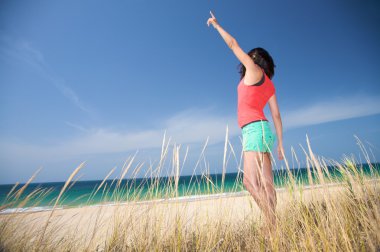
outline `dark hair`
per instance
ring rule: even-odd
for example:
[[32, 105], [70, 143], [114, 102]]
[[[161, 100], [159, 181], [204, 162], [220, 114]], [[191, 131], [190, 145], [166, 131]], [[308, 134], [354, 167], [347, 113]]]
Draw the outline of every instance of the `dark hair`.
[[[259, 47], [255, 48], [248, 52], [248, 55], [253, 59], [254, 63], [260, 66], [265, 72], [267, 76], [268, 76], [271, 80], [274, 75], [274, 71], [275, 65], [273, 60], [269, 53], [264, 49]], [[244, 65], [243, 64], [239, 64], [240, 69], [239, 72], [241, 76], [241, 80], [245, 75], [246, 69]]]

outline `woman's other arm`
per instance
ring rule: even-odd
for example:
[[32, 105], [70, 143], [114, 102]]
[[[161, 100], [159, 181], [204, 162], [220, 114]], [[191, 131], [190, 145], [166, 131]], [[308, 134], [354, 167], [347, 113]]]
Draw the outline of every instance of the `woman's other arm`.
[[268, 101], [270, 110], [271, 112], [275, 128], [278, 142], [277, 150], [279, 159], [283, 159], [284, 155], [282, 129], [282, 122], [280, 113], [276, 97], [275, 93]]
[[235, 38], [234, 38], [219, 25], [215, 17], [211, 11], [210, 12], [211, 18], [208, 19], [207, 23], [208, 27], [211, 23], [215, 29], [216, 29], [224, 40], [225, 42], [242, 64], [245, 66], [246, 70], [245, 79], [245, 83], [256, 83], [261, 80], [263, 74], [261, 68], [255, 64], [251, 57], [242, 50], [237, 42]]

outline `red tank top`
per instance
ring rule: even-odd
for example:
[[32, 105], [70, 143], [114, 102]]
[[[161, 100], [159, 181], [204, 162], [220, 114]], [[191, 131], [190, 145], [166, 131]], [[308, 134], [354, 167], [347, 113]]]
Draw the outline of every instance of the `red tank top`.
[[270, 97], [275, 93], [275, 89], [273, 84], [269, 77], [264, 73], [264, 80], [261, 84], [248, 86], [243, 83], [244, 77], [240, 82], [237, 89], [238, 93], [238, 106], [237, 110], [238, 114], [238, 124], [240, 128], [253, 121], [260, 120], [267, 120], [264, 114], [263, 110]]

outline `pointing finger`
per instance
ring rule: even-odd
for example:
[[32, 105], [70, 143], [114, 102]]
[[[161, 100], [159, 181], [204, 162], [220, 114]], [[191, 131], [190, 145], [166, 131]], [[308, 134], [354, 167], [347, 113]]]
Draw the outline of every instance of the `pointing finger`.
[[211, 17], [215, 19], [215, 17], [212, 12], [211, 10], [210, 13]]

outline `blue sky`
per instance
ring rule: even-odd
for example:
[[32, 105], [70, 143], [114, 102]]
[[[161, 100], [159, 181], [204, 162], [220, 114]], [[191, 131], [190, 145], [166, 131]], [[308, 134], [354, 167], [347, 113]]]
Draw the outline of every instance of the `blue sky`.
[[[164, 132], [171, 137], [171, 142], [190, 147], [189, 153], [194, 156], [182, 170], [182, 174], [192, 174], [195, 160], [207, 138], [209, 139], [207, 153], [211, 172], [220, 172], [226, 125], [233, 147], [239, 152], [239, 130], [236, 120], [236, 89], [239, 79], [237, 69], [238, 61], [214, 29], [206, 27], [206, 22], [211, 9], [223, 27], [234, 36], [245, 51], [259, 46], [268, 49], [277, 64], [274, 82], [283, 119], [285, 148], [289, 157], [292, 146], [301, 160], [305, 158], [299, 145], [306, 146], [306, 133], [310, 139], [314, 150], [318, 155], [339, 160], [346, 154], [362, 157], [354, 136], [358, 136], [373, 153], [373, 161], [380, 158], [380, 87], [380, 31], [377, 26], [380, 22], [380, 5], [378, 1], [228, 1], [158, 1], [138, 0], [110, 1], [9, 1], [0, 2], [0, 183], [25, 182], [39, 166], [44, 168], [36, 181], [63, 181], [80, 162], [87, 161], [83, 179], [102, 179], [114, 165], [120, 169], [125, 159], [139, 149], [138, 160], [158, 160]], [[230, 165], [227, 172], [237, 172], [236, 166]], [[266, 110], [267, 117], [271, 120], [270, 113]]]

